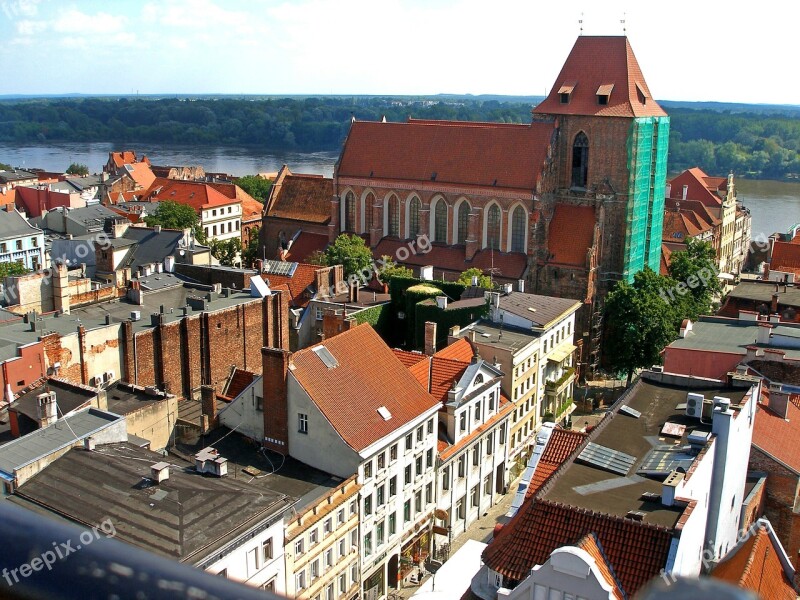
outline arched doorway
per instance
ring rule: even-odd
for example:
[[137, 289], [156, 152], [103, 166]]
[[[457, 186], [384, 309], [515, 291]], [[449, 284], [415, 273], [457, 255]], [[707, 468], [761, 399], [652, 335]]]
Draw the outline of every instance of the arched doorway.
[[389, 559], [388, 564], [388, 586], [394, 589], [399, 589], [399, 557], [397, 554], [393, 554]]

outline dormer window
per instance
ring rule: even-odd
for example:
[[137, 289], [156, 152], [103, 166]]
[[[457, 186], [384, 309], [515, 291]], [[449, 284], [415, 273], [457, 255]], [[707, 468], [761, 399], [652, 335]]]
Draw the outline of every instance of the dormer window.
[[637, 98], [641, 104], [645, 105], [649, 96], [645, 90], [643, 86], [636, 82]]
[[559, 88], [558, 92], [561, 104], [569, 104], [570, 98], [576, 84], [564, 84]]
[[596, 93], [598, 105], [604, 106], [608, 105], [610, 96], [613, 89], [613, 84], [602, 84], [598, 89]]

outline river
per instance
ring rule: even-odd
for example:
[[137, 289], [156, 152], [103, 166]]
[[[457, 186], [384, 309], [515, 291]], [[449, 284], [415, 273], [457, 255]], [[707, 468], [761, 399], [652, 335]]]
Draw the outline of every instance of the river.
[[[255, 148], [208, 146], [181, 146], [136, 144], [131, 146], [139, 155], [146, 154], [155, 165], [202, 165], [206, 171], [227, 173], [237, 176], [276, 171], [286, 163], [293, 172], [321, 174], [330, 177], [339, 152], [269, 152]], [[800, 222], [800, 182], [786, 182], [737, 179], [737, 197], [751, 210], [753, 238], [762, 233], [767, 236], [775, 232], [784, 232], [792, 225]], [[2, 143], [0, 147], [0, 162], [23, 168], [39, 168], [49, 171], [63, 171], [73, 162], [87, 165], [91, 172], [99, 172], [107, 161], [109, 152], [122, 147], [109, 143], [66, 143], [43, 145], [18, 145]]]

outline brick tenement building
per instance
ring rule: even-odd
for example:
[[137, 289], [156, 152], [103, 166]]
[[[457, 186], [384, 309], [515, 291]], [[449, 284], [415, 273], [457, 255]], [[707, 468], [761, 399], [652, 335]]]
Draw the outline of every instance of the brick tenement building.
[[[669, 117], [653, 99], [627, 38], [579, 36], [547, 98], [534, 109], [531, 124], [511, 124], [410, 120], [405, 123], [353, 122], [335, 170], [328, 239], [332, 240], [343, 231], [366, 236], [376, 256], [388, 254], [414, 268], [430, 263], [449, 278], [470, 267], [479, 267], [501, 281], [527, 280], [527, 292], [580, 299], [590, 306], [597, 296], [603, 297], [616, 280], [629, 280], [646, 266], [659, 270], [669, 128]], [[415, 254], [399, 250], [424, 235], [434, 242], [432, 252]]]
[[201, 385], [212, 385], [218, 390], [223, 388], [233, 366], [257, 373], [261, 373], [261, 347], [288, 349], [288, 302], [286, 293], [276, 292], [267, 297], [235, 302], [235, 297], [246, 293], [229, 291], [219, 299], [231, 299], [231, 305], [209, 310], [206, 299], [191, 299], [185, 313], [174, 319], [172, 313], [159, 313], [151, 315], [152, 326], [136, 332], [134, 322], [127, 320], [122, 326], [124, 371], [126, 380], [137, 385], [154, 385], [176, 395], [188, 398], [196, 396]]

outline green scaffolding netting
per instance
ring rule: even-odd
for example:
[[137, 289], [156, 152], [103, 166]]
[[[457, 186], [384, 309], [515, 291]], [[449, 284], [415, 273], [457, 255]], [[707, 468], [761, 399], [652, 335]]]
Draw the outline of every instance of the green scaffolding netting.
[[669, 117], [646, 117], [634, 119], [628, 139], [628, 166], [630, 175], [623, 273], [624, 279], [631, 282], [635, 274], [646, 266], [658, 272], [660, 265], [661, 243], [667, 163], [669, 128]]

